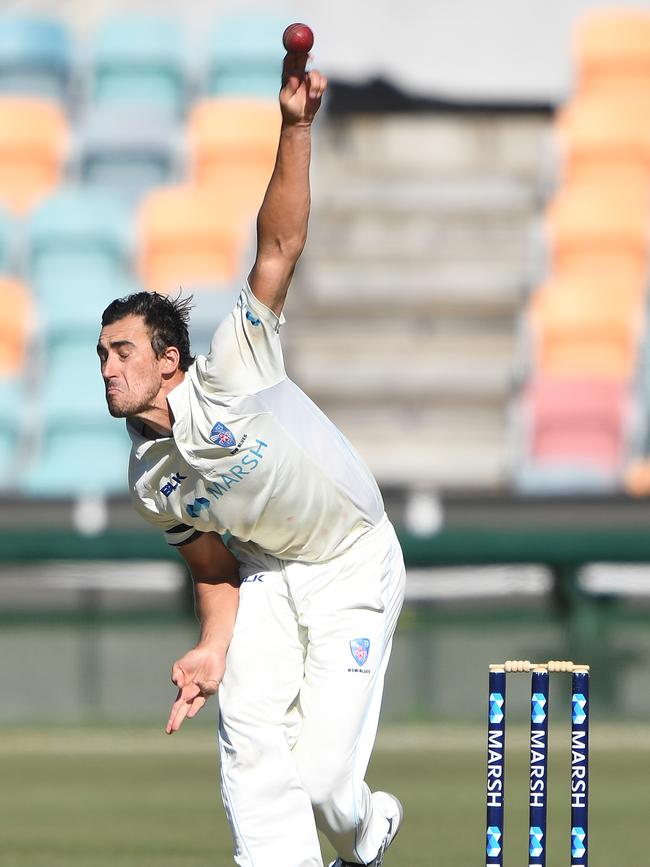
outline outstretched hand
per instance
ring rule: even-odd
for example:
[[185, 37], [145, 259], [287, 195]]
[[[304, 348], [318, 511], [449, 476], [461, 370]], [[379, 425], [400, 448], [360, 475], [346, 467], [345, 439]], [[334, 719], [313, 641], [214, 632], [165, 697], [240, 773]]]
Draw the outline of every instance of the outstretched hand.
[[313, 69], [306, 71], [306, 65], [309, 55], [302, 53], [287, 53], [283, 64], [282, 81], [282, 87], [280, 93], [280, 104], [284, 122], [290, 124], [311, 124], [320, 106], [322, 97], [327, 87], [327, 79], [320, 71]]
[[222, 680], [225, 669], [225, 653], [198, 645], [173, 664], [171, 679], [179, 691], [171, 710], [165, 730], [167, 734], [172, 734], [180, 728], [185, 718], [191, 719], [199, 712], [206, 702], [217, 690]]

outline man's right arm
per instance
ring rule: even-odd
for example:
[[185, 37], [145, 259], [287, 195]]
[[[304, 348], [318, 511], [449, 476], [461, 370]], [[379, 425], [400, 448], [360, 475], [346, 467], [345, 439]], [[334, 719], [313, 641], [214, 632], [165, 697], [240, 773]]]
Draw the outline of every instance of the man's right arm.
[[196, 610], [200, 625], [200, 638], [196, 646], [173, 664], [172, 671], [172, 680], [179, 690], [167, 723], [166, 732], [171, 734], [179, 729], [185, 718], [193, 718], [204, 705], [209, 697], [217, 691], [223, 677], [227, 652], [233, 632], [238, 605], [239, 589], [238, 562], [216, 533], [201, 533], [196, 539], [178, 549], [189, 566], [194, 581]]

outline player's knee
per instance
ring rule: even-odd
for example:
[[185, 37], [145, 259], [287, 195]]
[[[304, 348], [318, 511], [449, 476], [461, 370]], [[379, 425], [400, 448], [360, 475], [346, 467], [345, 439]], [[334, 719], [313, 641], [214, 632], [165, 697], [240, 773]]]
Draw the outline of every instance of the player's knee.
[[320, 812], [329, 812], [337, 798], [337, 794], [344, 786], [348, 775], [343, 764], [333, 759], [329, 761], [314, 761], [301, 764], [300, 771], [301, 780], [316, 814]]

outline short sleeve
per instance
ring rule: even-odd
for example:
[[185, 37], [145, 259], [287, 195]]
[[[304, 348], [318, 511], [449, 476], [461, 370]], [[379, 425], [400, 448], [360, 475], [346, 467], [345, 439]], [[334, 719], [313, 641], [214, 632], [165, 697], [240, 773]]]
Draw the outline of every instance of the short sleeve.
[[281, 382], [286, 376], [279, 332], [285, 317], [276, 315], [254, 296], [246, 282], [232, 311], [223, 321], [214, 334], [208, 356], [197, 359], [197, 372], [204, 387], [231, 394], [251, 394]]
[[202, 533], [193, 527], [179, 522], [176, 518], [156, 512], [146, 506], [139, 497], [136, 491], [132, 490], [132, 502], [135, 509], [147, 523], [164, 533], [166, 543], [172, 547], [179, 548], [195, 540]]
[[177, 524], [165, 531], [165, 538], [168, 544], [172, 547], [179, 548], [192, 542], [201, 535], [201, 532], [190, 526], [182, 524]]

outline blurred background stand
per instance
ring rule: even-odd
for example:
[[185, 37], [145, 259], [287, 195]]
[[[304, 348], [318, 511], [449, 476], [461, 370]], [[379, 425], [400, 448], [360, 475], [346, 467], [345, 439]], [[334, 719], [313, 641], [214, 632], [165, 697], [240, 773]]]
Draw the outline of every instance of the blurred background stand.
[[[623, 10], [595, 2], [556, 0], [531, 8], [515, 1], [387, 4], [329, 9], [309, 0], [270, 11], [259, 4], [170, 3], [42, 2], [6, 3], [0, 25], [0, 658], [20, 661], [20, 684], [13, 666], [0, 666], [0, 691], [17, 699], [0, 704], [0, 723], [159, 720], [166, 713], [169, 662], [195, 638], [191, 589], [178, 557], [132, 511], [125, 484], [129, 437], [106, 412], [95, 346], [102, 311], [112, 298], [139, 289], [194, 295], [193, 343], [206, 353], [213, 330], [231, 308], [253, 259], [255, 217], [272, 167], [280, 119], [277, 101], [283, 27], [303, 18], [316, 30], [314, 60], [332, 80], [314, 135], [313, 206], [309, 240], [288, 301], [284, 346], [288, 372], [340, 426], [372, 467], [403, 542], [408, 568], [407, 603], [395, 648], [384, 710], [386, 721], [480, 720], [484, 674], [480, 659], [577, 657], [594, 665], [594, 706], [598, 714], [641, 720], [650, 718], [650, 504], [650, 433], [647, 307], [650, 165], [650, 3]], [[122, 676], [136, 659], [133, 679]]]

